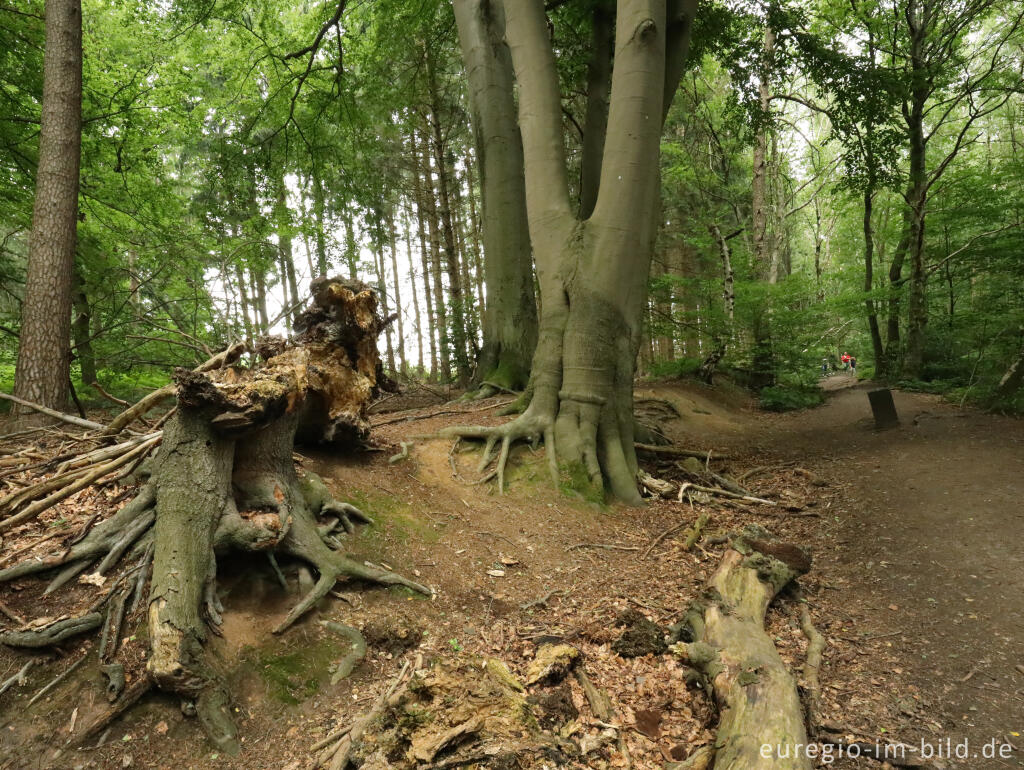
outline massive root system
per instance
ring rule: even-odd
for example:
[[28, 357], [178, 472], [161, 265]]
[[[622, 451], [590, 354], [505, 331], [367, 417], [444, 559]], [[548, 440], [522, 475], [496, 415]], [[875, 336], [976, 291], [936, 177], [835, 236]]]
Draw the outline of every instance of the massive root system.
[[401, 585], [429, 595], [430, 590], [395, 573], [348, 558], [336, 533], [368, 520], [358, 509], [334, 499], [317, 475], [296, 473], [292, 452], [296, 436], [318, 443], [346, 443], [366, 434], [364, 410], [376, 388], [379, 368], [375, 339], [383, 325], [375, 295], [363, 286], [335, 280], [314, 282], [314, 302], [301, 321], [300, 334], [293, 341], [263, 340], [256, 350], [264, 362], [249, 369], [230, 368], [175, 372], [177, 407], [157, 440], [140, 446], [160, 447], [138, 470], [142, 481], [137, 496], [62, 553], [0, 569], [0, 582], [42, 572], [53, 576], [45, 591], [54, 592], [86, 571], [100, 575], [128, 566], [86, 613], [39, 628], [0, 635], [0, 641], [10, 645], [36, 647], [59, 642], [75, 634], [102, 630], [101, 659], [114, 659], [123, 622], [141, 602], [150, 574], [147, 616], [149, 651], [146, 667], [149, 683], [182, 697], [188, 711], [194, 710], [212, 741], [225, 751], [238, 749], [228, 696], [204, 646], [211, 632], [217, 632], [222, 609], [215, 590], [217, 555], [231, 552], [282, 554], [310, 563], [320, 578], [274, 630], [281, 633], [325, 596], [339, 578], [350, 577], [381, 584]]

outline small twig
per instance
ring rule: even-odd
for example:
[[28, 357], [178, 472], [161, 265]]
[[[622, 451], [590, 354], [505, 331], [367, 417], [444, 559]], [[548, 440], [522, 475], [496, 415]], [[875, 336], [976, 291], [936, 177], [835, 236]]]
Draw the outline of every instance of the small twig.
[[553, 596], [564, 597], [569, 594], [569, 589], [565, 589], [560, 591], [556, 590], [548, 591], [545, 595], [540, 598], [520, 604], [520, 610], [526, 610], [536, 606], [547, 606], [549, 601]]
[[37, 662], [35, 658], [27, 661], [21, 669], [15, 674], [9, 678], [0, 685], [0, 694], [5, 692], [16, 684], [19, 685], [24, 684], [28, 672]]
[[641, 559], [647, 559], [654, 548], [670, 535], [674, 533], [685, 526], [687, 522], [684, 521], [672, 526], [664, 531], [653, 540], [641, 556]]
[[40, 699], [55, 688], [75, 671], [87, 659], [88, 653], [83, 655], [49, 683], [39, 690], [35, 696], [26, 705], [31, 706]]
[[[652, 445], [640, 443], [635, 443], [636, 449], [643, 452], [679, 457], [692, 457], [706, 461], [710, 458], [711, 451], [705, 451], [685, 449], [669, 445], [665, 446]], [[730, 455], [720, 454], [714, 458], [720, 460], [730, 459]]]
[[2, 613], [8, 618], [20, 626], [26, 625], [26, 620], [12, 610], [4, 603], [0, 601], [0, 613]]
[[616, 544], [588, 543], [579, 543], [568, 547], [564, 550], [569, 551], [584, 548], [593, 548], [609, 550], [634, 551], [642, 550], [638, 547], [632, 546], [627, 546]]
[[716, 487], [707, 487], [686, 482], [681, 485], [678, 496], [678, 501], [682, 502], [685, 490], [689, 489], [714, 495], [772, 506], [777, 506], [775, 502], [761, 498], [732, 492]]

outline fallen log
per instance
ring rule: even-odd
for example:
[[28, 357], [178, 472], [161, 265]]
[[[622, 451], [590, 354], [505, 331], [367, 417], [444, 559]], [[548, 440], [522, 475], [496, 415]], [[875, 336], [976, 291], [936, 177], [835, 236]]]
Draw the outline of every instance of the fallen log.
[[810, 569], [810, 558], [799, 547], [774, 541], [764, 529], [751, 526], [731, 541], [731, 546], [708, 583], [704, 596], [690, 607], [680, 630], [683, 641], [670, 648], [700, 673], [710, 687], [721, 716], [714, 747], [713, 770], [809, 770], [811, 762], [803, 711], [795, 682], [763, 627], [767, 606], [787, 584]]

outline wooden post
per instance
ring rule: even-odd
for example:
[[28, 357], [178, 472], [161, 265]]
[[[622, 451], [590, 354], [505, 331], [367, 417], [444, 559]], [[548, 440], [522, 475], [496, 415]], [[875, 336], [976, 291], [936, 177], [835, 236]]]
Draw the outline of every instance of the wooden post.
[[881, 388], [867, 392], [875, 421], [876, 428], [881, 429], [893, 428], [899, 426], [899, 420], [891, 390], [887, 388]]

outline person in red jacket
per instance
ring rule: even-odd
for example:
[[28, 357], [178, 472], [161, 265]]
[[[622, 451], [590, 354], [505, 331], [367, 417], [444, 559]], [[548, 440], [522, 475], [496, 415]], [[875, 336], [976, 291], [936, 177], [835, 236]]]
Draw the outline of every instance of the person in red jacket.
[[849, 368], [851, 356], [847, 353], [845, 351], [840, 358], [842, 365], [842, 367], [845, 371]]

